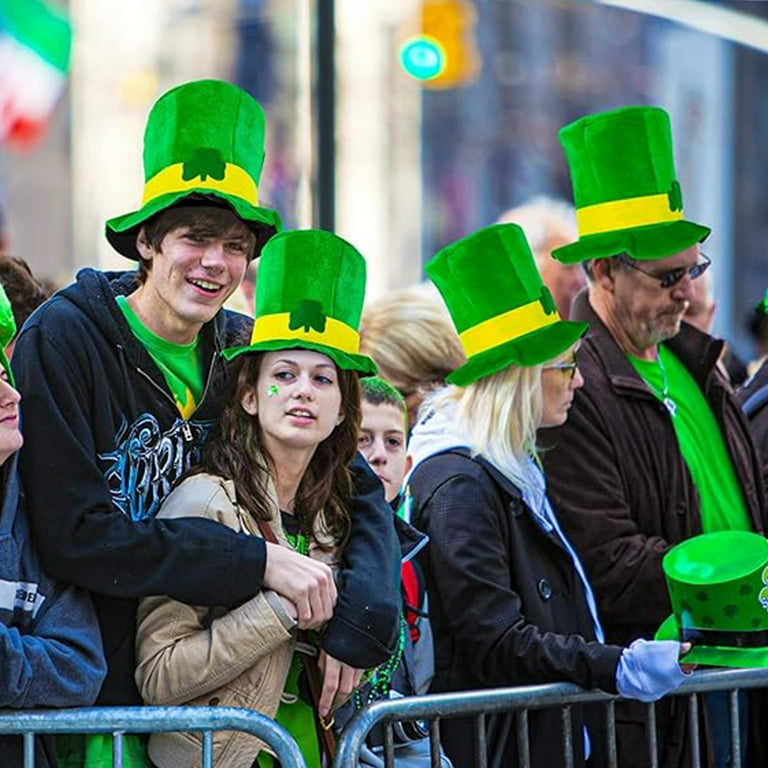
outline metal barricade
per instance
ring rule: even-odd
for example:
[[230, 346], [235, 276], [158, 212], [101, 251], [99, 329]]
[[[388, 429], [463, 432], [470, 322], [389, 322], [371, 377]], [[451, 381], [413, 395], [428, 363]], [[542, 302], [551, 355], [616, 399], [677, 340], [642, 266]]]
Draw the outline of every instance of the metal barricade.
[[202, 767], [207, 768], [214, 766], [212, 731], [233, 730], [246, 732], [261, 739], [273, 750], [283, 768], [306, 768], [306, 763], [296, 743], [284, 728], [272, 719], [252, 710], [234, 707], [200, 707], [196, 706], [158, 707], [100, 707], [56, 710], [0, 710], [0, 735], [22, 734], [24, 738], [24, 768], [34, 768], [34, 734], [53, 734], [76, 733], [82, 734], [113, 733], [113, 768], [123, 768], [123, 735], [130, 733], [152, 733], [182, 731], [202, 732]]
[[[488, 768], [487, 750], [486, 715], [517, 712], [516, 722], [519, 768], [530, 768], [528, 729], [528, 711], [557, 707], [561, 710], [564, 765], [569, 768], [574, 765], [573, 746], [571, 742], [571, 704], [604, 703], [606, 717], [607, 751], [610, 768], [618, 768], [616, 744], [614, 704], [620, 697], [594, 690], [589, 692], [571, 683], [552, 684], [473, 691], [400, 698], [376, 702], [364, 708], [354, 716], [339, 738], [333, 768], [349, 768], [358, 764], [359, 755], [368, 734], [376, 725], [383, 725], [383, 757], [385, 768], [395, 768], [394, 722], [424, 720], [429, 721], [431, 767], [438, 768], [440, 744], [439, 723], [441, 719], [461, 716], [474, 718], [475, 768]], [[738, 705], [738, 690], [768, 687], [768, 669], [718, 670], [697, 670], [671, 696], [688, 696], [689, 727], [692, 749], [693, 768], [700, 768], [698, 715], [699, 694], [715, 691], [729, 691], [729, 706], [732, 765], [739, 765], [742, 752]], [[647, 704], [648, 716], [646, 728], [650, 768], [659, 766], [656, 727], [656, 704]]]

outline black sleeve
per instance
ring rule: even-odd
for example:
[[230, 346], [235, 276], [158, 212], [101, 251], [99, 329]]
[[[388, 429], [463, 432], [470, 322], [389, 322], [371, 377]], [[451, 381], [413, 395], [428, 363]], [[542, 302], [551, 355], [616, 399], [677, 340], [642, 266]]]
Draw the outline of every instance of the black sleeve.
[[350, 466], [353, 475], [355, 494], [351, 516], [352, 522], [351, 533], [344, 552], [344, 567], [338, 577], [338, 601], [334, 614], [323, 635], [322, 646], [329, 654], [354, 667], [369, 668], [383, 663], [394, 653], [399, 629], [400, 597], [399, 585], [400, 573], [399, 551], [393, 520], [393, 514], [384, 497], [383, 486], [359, 452]]
[[92, 424], [95, 394], [85, 385], [90, 374], [87, 363], [88, 351], [70, 342], [68, 348], [54, 346], [38, 324], [30, 326], [19, 336], [12, 365], [22, 397], [23, 432], [26, 440], [20, 456], [21, 473], [27, 496], [30, 520], [43, 567], [56, 578], [111, 597], [130, 598], [164, 594], [190, 604], [231, 606], [241, 603], [261, 589], [266, 558], [264, 541], [257, 537], [246, 537], [212, 521], [179, 519], [171, 521], [152, 519], [135, 522], [113, 506], [110, 490], [98, 464]]

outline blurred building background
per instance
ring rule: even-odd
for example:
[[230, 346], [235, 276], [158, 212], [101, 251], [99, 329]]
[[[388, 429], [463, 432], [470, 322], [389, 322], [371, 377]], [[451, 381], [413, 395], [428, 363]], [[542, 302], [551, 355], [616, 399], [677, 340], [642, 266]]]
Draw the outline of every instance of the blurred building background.
[[[703, 249], [712, 257], [717, 309], [715, 331], [730, 339], [742, 357], [753, 355], [745, 320], [768, 286], [768, 261], [762, 253], [768, 227], [768, 192], [762, 178], [768, 154], [768, 109], [766, 39], [768, 8], [765, 3], [677, 0], [610, 3], [574, 0], [447, 0], [432, 23], [460, 49], [461, 67], [436, 84], [410, 77], [400, 64], [401, 46], [424, 25], [425, 0], [335, 0], [335, 230], [359, 247], [369, 260], [369, 296], [422, 279], [422, 264], [442, 245], [494, 220], [507, 209], [541, 193], [570, 199], [568, 173], [557, 138], [558, 127], [586, 113], [634, 103], [656, 103], [670, 110], [687, 217], [711, 225], [714, 233]], [[29, 152], [0, 148], [0, 195], [10, 251], [27, 259], [37, 274], [57, 283], [66, 283], [80, 266], [124, 267], [103, 238], [104, 219], [137, 208], [142, 188], [141, 145], [147, 111], [160, 93], [177, 83], [204, 76], [233, 80], [264, 104], [268, 117], [268, 148], [260, 195], [280, 210], [288, 227], [317, 225], [317, 171], [329, 158], [318, 153], [317, 14], [329, 7], [328, 0], [71, 0], [67, 6], [75, 32], [69, 86], [42, 141]], [[626, 7], [693, 11], [700, 21], [710, 9], [747, 14], [740, 22], [717, 17], [715, 33]], [[745, 23], [758, 42], [748, 45], [732, 42]]]

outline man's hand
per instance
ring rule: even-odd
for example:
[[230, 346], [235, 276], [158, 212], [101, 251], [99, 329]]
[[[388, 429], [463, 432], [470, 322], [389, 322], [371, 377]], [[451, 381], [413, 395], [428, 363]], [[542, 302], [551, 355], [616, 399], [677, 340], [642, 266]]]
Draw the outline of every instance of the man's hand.
[[319, 716], [326, 721], [330, 712], [345, 703], [359, 684], [363, 670], [352, 667], [338, 660], [321, 650], [318, 659], [318, 666], [323, 676], [323, 685], [318, 705]]
[[330, 620], [337, 598], [337, 592], [331, 568], [327, 565], [300, 554], [289, 548], [267, 542], [266, 547], [267, 556], [263, 582], [265, 586], [273, 590], [296, 606], [299, 629], [319, 629]]

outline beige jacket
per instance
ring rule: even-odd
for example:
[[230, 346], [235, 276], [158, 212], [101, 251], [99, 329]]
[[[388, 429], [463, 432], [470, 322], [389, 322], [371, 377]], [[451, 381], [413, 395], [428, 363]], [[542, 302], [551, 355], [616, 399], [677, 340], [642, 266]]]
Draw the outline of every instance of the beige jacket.
[[[264, 590], [233, 610], [190, 606], [163, 596], [142, 599], [138, 611], [136, 683], [145, 702], [154, 705], [216, 705], [252, 708], [272, 718], [276, 714], [295, 646], [294, 631], [296, 623], [288, 614], [279, 596], [270, 590]], [[207, 474], [199, 474], [186, 479], [166, 499], [158, 516], [163, 518], [202, 517], [220, 522], [235, 530], [259, 536], [257, 524], [238, 506], [233, 482]], [[198, 768], [202, 759], [200, 734], [195, 733], [152, 734], [149, 744], [150, 757], [159, 768]], [[233, 731], [216, 731], [213, 735], [215, 765], [219, 768], [251, 766], [259, 751], [267, 748], [262, 741], [246, 733]], [[278, 540], [288, 546], [279, 522], [280, 516], [275, 502], [271, 526]]]

